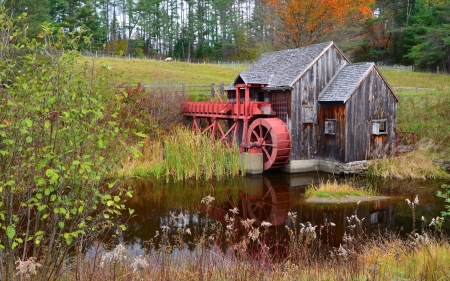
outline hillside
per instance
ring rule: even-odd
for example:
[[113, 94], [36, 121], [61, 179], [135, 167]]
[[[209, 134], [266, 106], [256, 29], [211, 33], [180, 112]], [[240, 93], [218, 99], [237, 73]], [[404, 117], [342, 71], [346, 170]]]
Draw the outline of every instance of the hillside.
[[[158, 84], [179, 84], [183, 83], [190, 84], [207, 84], [214, 83], [218, 84], [224, 82], [226, 86], [233, 81], [238, 73], [245, 70], [248, 65], [240, 64], [202, 64], [179, 62], [166, 62], [154, 60], [126, 59], [98, 58], [100, 59], [86, 59], [93, 60], [95, 64], [108, 67], [115, 73], [121, 75], [117, 80], [117, 84], [124, 82], [128, 85], [134, 85], [140, 82], [145, 85]], [[411, 87], [441, 89], [450, 88], [450, 75], [419, 72], [412, 72], [381, 68], [382, 72], [392, 87]], [[413, 92], [416, 90], [408, 89], [398, 89], [398, 92]]]
[[163, 84], [180, 84], [184, 82], [186, 84], [209, 84], [214, 83], [218, 84], [224, 82], [226, 86], [231, 83], [239, 72], [245, 70], [247, 66], [240, 64], [228, 64], [224, 65], [210, 64], [200, 64], [180, 62], [167, 62], [155, 60], [125, 59], [117, 59], [107, 58], [93, 59], [87, 58], [86, 60], [94, 62], [96, 66], [105, 66], [120, 77], [116, 78], [116, 84], [124, 83], [131, 86], [140, 82], [144, 85]]

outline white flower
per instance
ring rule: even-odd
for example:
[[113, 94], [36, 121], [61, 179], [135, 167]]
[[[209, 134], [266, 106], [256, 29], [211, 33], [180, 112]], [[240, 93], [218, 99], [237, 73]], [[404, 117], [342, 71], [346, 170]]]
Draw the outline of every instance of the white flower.
[[212, 203], [215, 199], [215, 198], [209, 195], [208, 196], [202, 199], [201, 202], [202, 203], [207, 205], [211, 205], [209, 204]]
[[29, 260], [24, 261], [18, 260], [14, 263], [18, 266], [16, 268], [18, 271], [16, 275], [23, 274], [25, 274], [25, 277], [28, 279], [30, 276], [30, 274], [35, 275], [36, 275], [37, 271], [37, 268], [39, 268], [42, 266], [41, 264], [36, 262], [36, 258], [35, 257], [31, 257], [27, 259]]
[[235, 214], [239, 214], [239, 211], [237, 207], [236, 207], [232, 209], [229, 209], [230, 212]]
[[259, 233], [259, 228], [257, 228], [253, 229], [252, 231], [250, 231], [248, 235], [250, 239], [251, 238], [254, 241], [258, 239], [260, 232]]
[[145, 269], [149, 267], [149, 264], [147, 260], [141, 256], [137, 257], [136, 257], [132, 263], [131, 266], [133, 269], [133, 273], [137, 272], [136, 271]]
[[190, 228], [188, 228], [185, 230], [187, 234], [191, 235], [191, 232]]
[[288, 212], [288, 216], [292, 219], [295, 219], [297, 217], [297, 213], [295, 212]]
[[107, 253], [102, 256], [100, 264], [100, 267], [104, 267], [105, 263], [106, 262], [110, 262], [114, 263], [122, 261], [127, 259], [127, 251], [125, 247], [121, 244], [120, 244], [116, 246], [112, 253]]
[[419, 202], [418, 195], [416, 195], [414, 202], [415, 205], [419, 205]]
[[262, 227], [266, 228], [266, 229], [272, 225], [270, 222], [263, 221], [261, 224]]

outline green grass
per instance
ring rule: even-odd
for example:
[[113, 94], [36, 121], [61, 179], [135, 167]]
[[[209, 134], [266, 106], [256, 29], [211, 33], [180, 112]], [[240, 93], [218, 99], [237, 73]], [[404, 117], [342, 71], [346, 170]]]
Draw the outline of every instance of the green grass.
[[346, 182], [338, 182], [335, 180], [333, 181], [320, 182], [318, 185], [310, 185], [307, 189], [305, 193], [305, 197], [309, 198], [313, 197], [324, 198], [340, 198], [348, 196], [371, 196], [376, 195], [374, 191], [369, 189], [364, 189], [355, 187], [352, 183]]
[[[420, 72], [416, 72], [402, 71], [391, 69], [385, 69], [381, 68], [380, 70], [387, 80], [389, 84], [393, 87], [410, 87], [427, 88], [442, 89], [450, 87], [450, 75]], [[400, 90], [400, 92], [409, 92], [405, 91]], [[416, 92], [414, 91], [409, 91], [410, 92]]]
[[[227, 86], [235, 79], [238, 73], [245, 70], [247, 66], [242, 64], [234, 65], [200, 64], [181, 62], [167, 62], [154, 60], [126, 59], [99, 58], [95, 60], [95, 65], [108, 67], [112, 71], [122, 74], [119, 81], [118, 79], [115, 84], [125, 83], [132, 86], [140, 82], [144, 85], [165, 84], [179, 84], [183, 83], [190, 84], [209, 84], [213, 83], [220, 84], [222, 81]], [[88, 60], [92, 60], [92, 58], [84, 58]]]
[[[203, 64], [180, 62], [165, 62], [156, 60], [138, 59], [130, 59], [99, 58], [95, 59], [96, 65], [110, 66], [112, 71], [123, 74], [119, 82], [125, 82], [130, 85], [134, 85], [140, 82], [147, 84], [174, 83], [178, 84], [183, 82], [187, 84], [201, 84], [218, 83], [223, 82], [227, 85], [235, 79], [239, 72], [245, 71], [249, 65], [243, 64]], [[406, 87], [433, 88], [438, 90], [450, 87], [450, 75], [419, 72], [412, 72], [381, 68], [382, 73], [392, 87]], [[412, 94], [414, 95], [415, 91], [407, 91], [399, 89], [399, 93]], [[87, 60], [92, 60], [92, 58], [84, 58]]]

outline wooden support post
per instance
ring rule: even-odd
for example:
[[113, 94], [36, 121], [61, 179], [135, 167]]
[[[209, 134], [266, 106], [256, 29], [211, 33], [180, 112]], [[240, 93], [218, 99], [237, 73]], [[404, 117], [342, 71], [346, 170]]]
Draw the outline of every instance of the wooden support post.
[[224, 82], [221, 82], [220, 85], [219, 91], [221, 96], [224, 96]]

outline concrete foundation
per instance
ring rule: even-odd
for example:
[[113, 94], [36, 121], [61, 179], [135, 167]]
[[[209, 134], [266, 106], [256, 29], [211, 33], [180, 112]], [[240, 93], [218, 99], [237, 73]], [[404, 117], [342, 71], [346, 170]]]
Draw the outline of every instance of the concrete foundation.
[[346, 163], [336, 162], [327, 160], [317, 159], [312, 159], [308, 160], [291, 160], [286, 166], [281, 169], [283, 172], [292, 173], [297, 173], [314, 172], [318, 171], [323, 172], [337, 174], [358, 174], [367, 171], [369, 165], [369, 161], [357, 161]]
[[261, 153], [251, 153], [243, 152], [239, 154], [239, 161], [240, 169], [246, 172], [246, 174], [262, 174], [263, 172], [263, 154]]
[[[287, 165], [280, 169], [283, 172], [294, 174], [297, 173], [320, 172], [335, 174], [358, 174], [367, 171], [369, 165], [369, 161], [357, 161], [346, 163], [337, 162], [319, 159], [310, 159], [308, 160], [290, 160]], [[257, 175], [263, 173], [263, 153], [251, 153], [243, 152], [239, 154], [239, 164], [241, 169], [250, 175]]]

